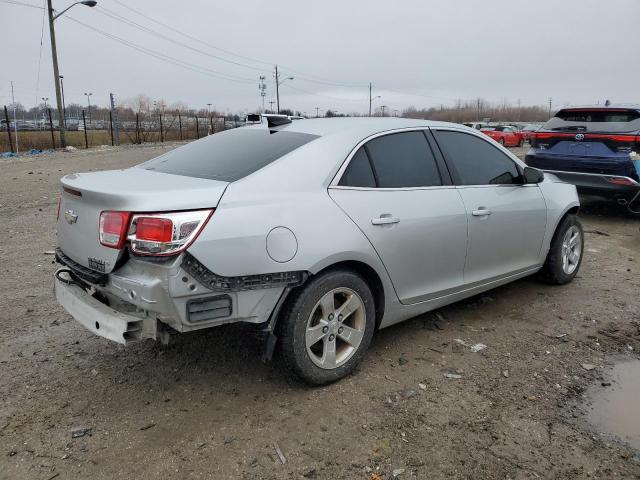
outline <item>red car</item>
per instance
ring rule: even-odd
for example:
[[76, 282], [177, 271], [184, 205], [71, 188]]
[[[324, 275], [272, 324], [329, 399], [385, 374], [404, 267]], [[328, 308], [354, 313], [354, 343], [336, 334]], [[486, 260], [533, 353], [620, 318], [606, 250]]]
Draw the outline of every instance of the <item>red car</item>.
[[521, 147], [524, 142], [523, 134], [514, 127], [510, 126], [493, 126], [489, 127], [482, 127], [481, 132], [490, 137], [497, 142], [504, 146], [516, 146]]

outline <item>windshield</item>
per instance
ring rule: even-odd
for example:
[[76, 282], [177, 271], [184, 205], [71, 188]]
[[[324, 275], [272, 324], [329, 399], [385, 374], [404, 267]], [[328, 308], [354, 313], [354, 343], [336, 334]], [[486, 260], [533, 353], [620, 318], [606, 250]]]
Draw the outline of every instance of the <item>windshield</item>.
[[256, 171], [318, 137], [313, 135], [303, 133], [262, 129], [240, 128], [214, 134], [176, 149], [149, 161], [139, 165], [140, 168], [171, 174], [231, 182], [238, 180]]

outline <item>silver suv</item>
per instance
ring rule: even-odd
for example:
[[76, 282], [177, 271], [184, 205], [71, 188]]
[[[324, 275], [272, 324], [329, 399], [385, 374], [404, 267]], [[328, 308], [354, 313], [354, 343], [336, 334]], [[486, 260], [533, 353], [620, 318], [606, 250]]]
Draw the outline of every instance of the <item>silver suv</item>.
[[123, 344], [146, 338], [167, 340], [170, 335], [236, 322], [257, 323], [266, 334], [265, 355], [269, 358], [277, 345], [288, 368], [311, 384], [325, 384], [347, 375], [363, 357], [376, 330], [537, 272], [550, 283], [565, 284], [575, 277], [583, 255], [583, 230], [576, 216], [579, 205], [575, 187], [530, 167], [478, 131], [461, 125], [391, 118], [342, 118], [293, 121], [281, 119], [212, 135], [125, 170], [73, 174], [63, 177], [59, 210], [57, 259], [63, 266], [55, 273], [55, 294], [60, 304], [80, 323], [98, 335]]

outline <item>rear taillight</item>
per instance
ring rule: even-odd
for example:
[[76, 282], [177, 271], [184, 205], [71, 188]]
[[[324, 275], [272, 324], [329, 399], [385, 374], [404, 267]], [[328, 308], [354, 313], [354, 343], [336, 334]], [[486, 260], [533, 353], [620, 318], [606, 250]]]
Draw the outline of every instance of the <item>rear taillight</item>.
[[635, 181], [627, 177], [604, 177], [606, 178], [604, 179], [610, 183], [623, 186], [632, 186], [639, 185]]
[[104, 246], [117, 249], [122, 249], [127, 238], [127, 231], [129, 223], [130, 213], [128, 212], [112, 211], [105, 211], [100, 214], [99, 231], [99, 237], [100, 243]]
[[128, 236], [132, 252], [143, 255], [152, 255], [163, 256], [176, 254], [187, 248], [198, 236], [214, 211], [210, 209], [193, 211], [146, 214], [133, 214]]

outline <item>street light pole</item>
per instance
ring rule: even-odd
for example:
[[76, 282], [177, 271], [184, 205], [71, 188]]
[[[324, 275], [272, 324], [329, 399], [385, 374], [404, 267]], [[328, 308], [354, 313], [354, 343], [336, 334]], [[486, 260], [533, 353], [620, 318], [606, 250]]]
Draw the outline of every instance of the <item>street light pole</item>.
[[62, 147], [66, 147], [65, 130], [64, 121], [60, 121], [60, 114], [63, 110], [61, 92], [59, 80], [59, 73], [57, 53], [54, 24], [54, 16], [52, 4], [52, 0], [47, 0], [49, 25], [50, 29], [50, 38], [52, 54], [53, 70], [54, 77], [56, 98], [57, 104], [59, 123], [60, 142]]
[[278, 68], [276, 64], [275, 69], [276, 91], [276, 99], [277, 111], [278, 115], [280, 113], [279, 92], [279, 86], [285, 82], [287, 80], [292, 80], [295, 78], [293, 77], [288, 77], [280, 81], [279, 78]]
[[279, 83], [278, 68], [276, 64], [275, 69], [276, 93], [277, 111], [278, 115], [280, 113], [279, 94]]
[[97, 3], [97, 1], [91, 0], [87, 0], [76, 2], [71, 5], [58, 14], [54, 14], [54, 10], [52, 4], [52, 0], [47, 0], [48, 18], [49, 22], [53, 69], [55, 88], [58, 116], [60, 139], [61, 146], [64, 148], [66, 145], [65, 130], [65, 125], [64, 118], [61, 119], [61, 115], [64, 115], [63, 103], [61, 91], [56, 42], [55, 36], [54, 21], [68, 10], [77, 4], [82, 4], [93, 8]]

